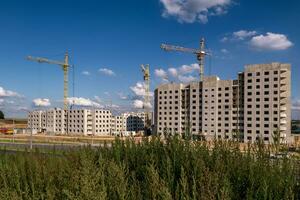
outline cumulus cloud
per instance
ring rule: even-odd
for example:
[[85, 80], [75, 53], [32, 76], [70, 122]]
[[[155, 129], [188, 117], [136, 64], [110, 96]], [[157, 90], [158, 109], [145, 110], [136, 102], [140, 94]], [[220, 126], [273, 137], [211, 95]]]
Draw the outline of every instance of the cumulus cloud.
[[38, 99], [34, 99], [33, 102], [34, 106], [39, 107], [47, 107], [51, 105], [51, 103], [49, 99], [43, 98], [36, 98]]
[[125, 95], [121, 92], [117, 93], [117, 94], [121, 100], [125, 100], [129, 99], [128, 95]]
[[142, 82], [137, 82], [135, 86], [131, 86], [130, 88], [135, 95], [141, 97], [141, 96], [145, 96], [146, 92], [145, 88], [146, 88], [145, 84]]
[[[198, 72], [200, 68], [199, 65], [200, 64], [194, 63], [195, 64], [187, 65], [183, 65], [177, 68], [168, 68], [167, 72], [166, 73], [163, 69], [162, 71], [165, 73], [160, 73], [160, 75], [164, 75], [159, 77], [165, 77], [169, 76], [166, 74], [169, 74], [171, 78], [172, 76], [173, 81], [177, 81], [186, 83], [188, 82], [197, 81], [197, 78], [192, 74], [195, 74], [195, 72]], [[167, 79], [162, 79], [162, 81], [165, 81]]]
[[196, 70], [199, 70], [200, 69], [199, 64], [195, 63], [194, 64], [188, 65], [182, 65], [179, 69], [180, 74], [185, 74], [192, 73]]
[[4, 99], [0, 99], [0, 105], [2, 105], [4, 101]]
[[233, 37], [239, 40], [243, 40], [247, 38], [251, 37], [257, 34], [257, 32], [255, 31], [239, 30], [241, 31], [237, 31], [233, 33]]
[[90, 72], [88, 71], [82, 71], [82, 75], [89, 76], [90, 74]]
[[142, 109], [143, 107], [143, 101], [141, 100], [137, 100], [139, 99], [133, 101], [133, 107], [135, 108]]
[[109, 76], [115, 76], [116, 75], [115, 72], [114, 73], [111, 69], [105, 68], [101, 68], [98, 70], [101, 74], [102, 73]]
[[141, 100], [137, 99], [133, 101], [133, 107], [139, 109], [148, 108], [152, 108], [152, 105], [150, 103], [146, 104]]
[[95, 101], [99, 103], [101, 102], [101, 98], [98, 96], [94, 96]]
[[252, 38], [250, 41], [251, 46], [259, 50], [285, 50], [291, 47], [293, 44], [287, 37], [287, 36], [283, 34], [279, 34], [270, 32], [267, 32], [266, 35], [260, 35], [252, 37]]
[[154, 73], [156, 74], [154, 75], [160, 78], [165, 81], [169, 80], [168, 79], [167, 72], [166, 72], [162, 69], [155, 69]]
[[0, 97], [20, 97], [20, 95], [16, 92], [8, 90], [6, 90], [2, 87], [0, 87]]
[[169, 67], [168, 72], [172, 77], [177, 77], [178, 76], [178, 72], [176, 68], [170, 68]]
[[180, 82], [187, 83], [195, 81], [197, 81], [197, 78], [191, 75], [183, 76], [185, 75], [179, 75], [178, 78]]
[[68, 100], [69, 105], [81, 106], [88, 107], [100, 107], [98, 108], [103, 107], [98, 103], [96, 102], [86, 98], [78, 97], [69, 97]]
[[227, 11], [227, 7], [231, 4], [231, 0], [160, 0], [164, 8], [162, 15], [164, 17], [172, 17], [176, 18], [178, 22], [183, 23], [195, 23], [193, 22], [207, 23], [208, 21], [208, 16], [212, 16], [225, 14]]
[[[130, 87], [131, 91], [133, 92], [135, 96], [133, 98], [132, 96], [133, 103], [134, 104], [132, 104], [134, 108], [143, 108], [147, 107], [152, 108], [151, 104], [147, 105], [145, 105], [143, 100], [144, 100], [146, 92], [145, 88], [146, 88], [144, 83], [142, 82], [137, 82], [135, 86]], [[150, 92], [150, 98], [151, 100], [153, 96], [153, 92]]]

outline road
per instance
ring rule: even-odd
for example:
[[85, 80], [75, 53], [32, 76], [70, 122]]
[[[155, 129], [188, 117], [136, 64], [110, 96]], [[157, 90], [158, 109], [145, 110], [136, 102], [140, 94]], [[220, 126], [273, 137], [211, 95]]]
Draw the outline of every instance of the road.
[[[85, 143], [80, 143], [66, 144], [60, 143], [62, 144], [55, 143], [57, 144], [49, 143], [33, 143], [33, 149], [37, 149], [54, 150], [52, 149], [61, 150], [68, 150], [81, 147], [90, 146], [94, 148], [101, 146], [104, 146], [104, 144], [93, 144], [93, 145]], [[28, 149], [30, 148], [30, 144], [28, 143], [22, 143], [4, 142], [0, 142], [0, 148], [3, 149], [5, 148], [10, 149], [17, 149], [15, 150], [22, 149]], [[107, 143], [107, 146], [111, 146], [111, 143]]]

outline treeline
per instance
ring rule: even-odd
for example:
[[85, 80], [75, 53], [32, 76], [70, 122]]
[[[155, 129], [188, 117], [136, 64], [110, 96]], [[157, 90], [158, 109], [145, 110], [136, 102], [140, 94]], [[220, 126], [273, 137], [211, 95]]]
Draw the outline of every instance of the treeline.
[[260, 145], [252, 151], [241, 152], [237, 143], [216, 141], [213, 148], [205, 143], [195, 143], [173, 138], [164, 143], [155, 139], [137, 144], [129, 140], [125, 141], [117, 141], [111, 146], [107, 146], [96, 149], [89, 147], [74, 150], [62, 153], [53, 151], [48, 154], [43, 154], [38, 152], [9, 154], [10, 153], [0, 153], [0, 199], [101, 199], [205, 199], [291, 199], [300, 199], [299, 170], [299, 165], [294, 159], [270, 159], [269, 151]]

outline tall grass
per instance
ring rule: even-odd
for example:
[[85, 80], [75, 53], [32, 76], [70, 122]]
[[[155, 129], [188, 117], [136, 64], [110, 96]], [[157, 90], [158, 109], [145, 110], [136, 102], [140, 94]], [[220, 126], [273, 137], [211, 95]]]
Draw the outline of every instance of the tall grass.
[[299, 172], [299, 165], [292, 159], [271, 160], [268, 151], [262, 145], [255, 151], [241, 152], [237, 143], [232, 142], [215, 142], [212, 149], [207, 143], [194, 143], [182, 141], [175, 137], [169, 139], [164, 143], [157, 139], [147, 140], [137, 144], [129, 140], [125, 141], [116, 141], [111, 147], [107, 146], [96, 149], [88, 147], [70, 151], [58, 155], [54, 152], [49, 154], [33, 153], [0, 154], [0, 199], [206, 199], [300, 199]]

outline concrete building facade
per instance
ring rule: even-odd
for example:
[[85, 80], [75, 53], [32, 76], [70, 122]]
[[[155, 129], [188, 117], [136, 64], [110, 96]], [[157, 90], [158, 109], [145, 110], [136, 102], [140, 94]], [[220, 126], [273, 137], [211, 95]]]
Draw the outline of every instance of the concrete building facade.
[[124, 113], [118, 116], [112, 116], [112, 112], [108, 110], [96, 109], [92, 110], [88, 109], [72, 109], [65, 112], [64, 110], [57, 108], [43, 111], [33, 111], [29, 113], [28, 118], [28, 128], [32, 128], [36, 132], [46, 132], [56, 134], [66, 134], [97, 135], [134, 135], [143, 131], [144, 129], [145, 118], [145, 114], [141, 112], [132, 112]]
[[203, 82], [192, 82], [188, 84], [182, 84], [172, 83], [160, 85], [155, 91], [154, 122], [154, 129], [157, 134], [162, 134], [167, 131], [172, 134], [190, 132], [191, 134], [204, 136], [208, 140], [215, 139], [237, 139], [247, 142], [253, 142], [260, 139], [267, 143], [272, 143], [276, 131], [280, 132], [280, 137], [282, 142], [288, 143], [291, 137], [290, 128], [291, 113], [290, 108], [290, 64], [272, 63], [271, 64], [251, 65], [246, 66], [244, 72], [238, 74], [237, 80], [221, 80], [216, 76], [204, 77]]
[[[67, 133], [71, 134], [92, 135], [90, 134], [103, 135], [107, 135], [110, 133], [111, 125], [111, 112], [108, 110], [103, 110], [75, 109], [71, 109], [66, 112], [62, 109], [57, 108], [43, 111], [33, 111], [29, 113], [28, 118], [28, 128], [32, 128], [38, 132], [46, 132], [58, 134], [63, 134]], [[31, 121], [34, 123], [31, 125]]]

